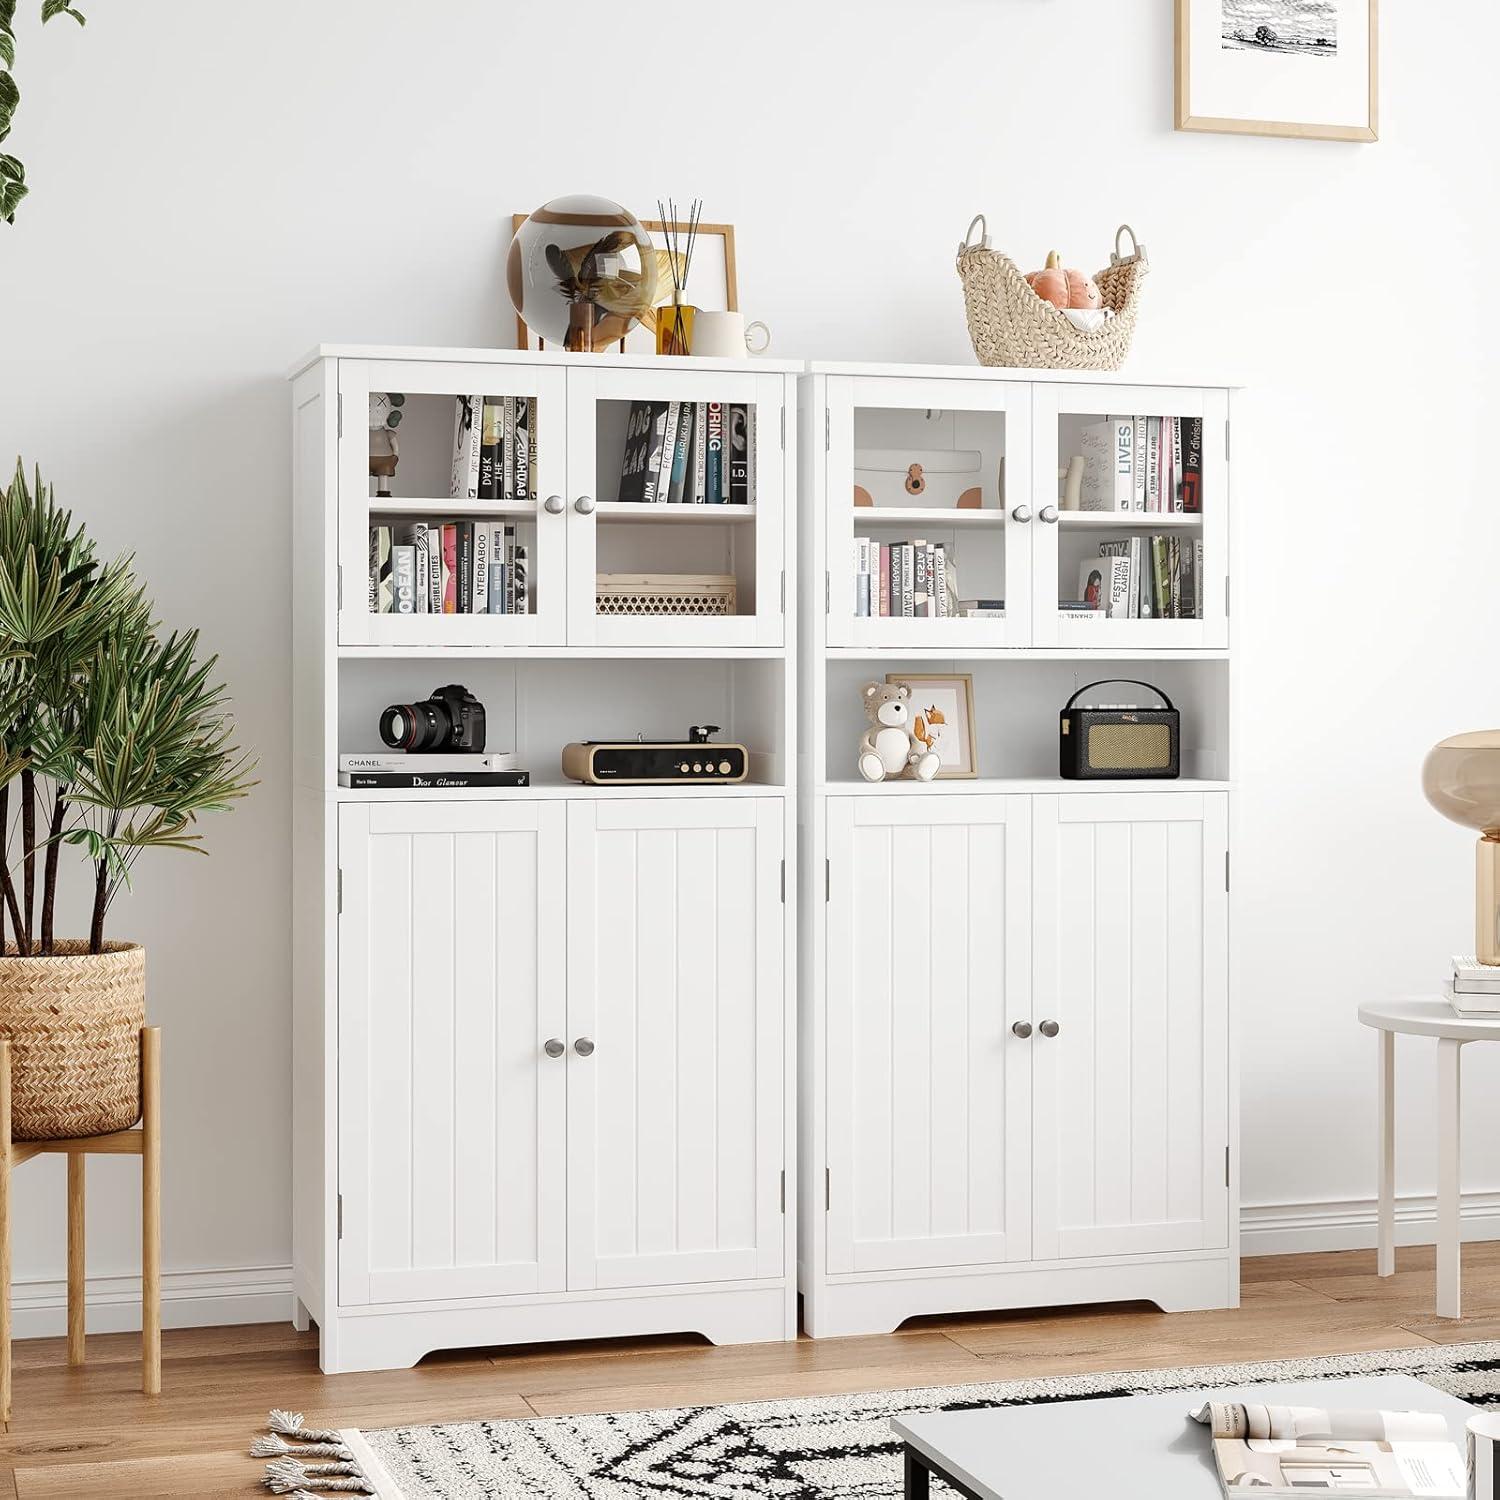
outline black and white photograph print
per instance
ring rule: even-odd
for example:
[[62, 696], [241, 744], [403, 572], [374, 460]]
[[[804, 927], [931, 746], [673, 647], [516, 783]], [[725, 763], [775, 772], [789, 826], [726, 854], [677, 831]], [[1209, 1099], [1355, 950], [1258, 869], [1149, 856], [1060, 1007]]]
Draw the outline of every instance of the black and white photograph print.
[[1338, 38], [1338, 6], [1335, 0], [1221, 0], [1222, 10], [1221, 46], [1225, 49], [1239, 49], [1256, 52], [1325, 59], [1337, 56]]
[[1378, 63], [1377, 0], [1176, 0], [1176, 79], [1175, 122], [1177, 130], [1351, 142], [1377, 141]]

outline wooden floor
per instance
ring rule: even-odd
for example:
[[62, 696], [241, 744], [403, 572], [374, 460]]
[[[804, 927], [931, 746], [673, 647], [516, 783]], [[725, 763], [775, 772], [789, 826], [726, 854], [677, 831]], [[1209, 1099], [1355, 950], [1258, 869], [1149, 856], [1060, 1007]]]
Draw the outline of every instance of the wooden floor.
[[137, 1337], [115, 1334], [90, 1340], [88, 1367], [69, 1371], [62, 1339], [17, 1344], [15, 1408], [9, 1432], [0, 1436], [0, 1500], [153, 1500], [264, 1495], [246, 1445], [273, 1405], [303, 1410], [314, 1425], [375, 1427], [448, 1420], [517, 1417], [995, 1380], [1014, 1377], [1360, 1351], [1500, 1337], [1500, 1246], [1500, 1242], [1465, 1247], [1464, 1321], [1440, 1321], [1433, 1316], [1434, 1274], [1431, 1248], [1400, 1250], [1395, 1277], [1376, 1279], [1373, 1251], [1246, 1260], [1241, 1310], [1167, 1315], [1145, 1306], [922, 1319], [889, 1336], [716, 1349], [692, 1337], [546, 1346], [432, 1357], [410, 1372], [322, 1377], [317, 1368], [315, 1339], [280, 1325], [166, 1332], [162, 1396], [140, 1395]]

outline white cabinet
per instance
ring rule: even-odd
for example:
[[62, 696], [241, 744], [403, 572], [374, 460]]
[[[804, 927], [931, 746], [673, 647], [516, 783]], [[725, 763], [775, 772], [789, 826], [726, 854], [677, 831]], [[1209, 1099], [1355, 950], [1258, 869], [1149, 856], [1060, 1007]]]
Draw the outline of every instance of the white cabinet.
[[1232, 1302], [1229, 1268], [1226, 793], [881, 794], [826, 798], [828, 889], [820, 1095], [828, 1177], [821, 1243], [804, 1248], [808, 1330], [825, 1335], [882, 1331], [919, 1312], [1147, 1296], [1170, 1308]]
[[[569, 1294], [772, 1282], [785, 1275], [782, 799], [669, 799], [355, 804], [342, 808], [339, 1051], [340, 1305], [378, 1313], [404, 1304], [551, 1295], [558, 1326], [588, 1332], [588, 1304], [569, 1303]], [[755, 1336], [783, 1336], [774, 1296]]]
[[[1040, 796], [1034, 800], [1033, 1070], [1035, 1132], [1033, 1256], [1038, 1260], [1223, 1249], [1228, 1233], [1227, 839], [1225, 794], [1143, 793]], [[1042, 1036], [1043, 1021], [1057, 1026], [1056, 1036]]]
[[1029, 1259], [1031, 1206], [1031, 1057], [1010, 1029], [1030, 1016], [1030, 798], [981, 795], [973, 798], [830, 798], [827, 807], [830, 860], [827, 967], [828, 1272], [836, 1274], [982, 1265]]
[[668, 799], [573, 803], [568, 829], [569, 1036], [590, 1043], [588, 1057], [569, 1056], [569, 1284], [574, 1290], [759, 1279], [783, 1274], [783, 1089], [782, 803], [777, 799], [677, 803]]

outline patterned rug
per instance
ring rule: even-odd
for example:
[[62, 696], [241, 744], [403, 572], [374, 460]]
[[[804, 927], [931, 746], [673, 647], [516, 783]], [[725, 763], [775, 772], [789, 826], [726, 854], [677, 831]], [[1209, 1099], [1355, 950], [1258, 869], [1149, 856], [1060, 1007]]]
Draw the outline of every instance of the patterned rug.
[[[893, 1415], [939, 1409], [955, 1410], [1113, 1397], [1220, 1386], [1398, 1373], [1410, 1374], [1475, 1405], [1500, 1407], [1500, 1343], [1484, 1342], [1271, 1362], [1111, 1373], [651, 1411], [314, 1434], [308, 1437], [342, 1440], [352, 1462], [332, 1467], [358, 1471], [381, 1500], [768, 1500], [896, 1500], [902, 1493], [899, 1450], [887, 1424]], [[334, 1492], [337, 1476], [298, 1475], [295, 1457], [282, 1472], [280, 1492], [311, 1496]], [[299, 1438], [300, 1417], [279, 1412], [281, 1430]], [[360, 1481], [343, 1477], [336, 1490], [346, 1492]], [[952, 1493], [934, 1481], [934, 1496]]]

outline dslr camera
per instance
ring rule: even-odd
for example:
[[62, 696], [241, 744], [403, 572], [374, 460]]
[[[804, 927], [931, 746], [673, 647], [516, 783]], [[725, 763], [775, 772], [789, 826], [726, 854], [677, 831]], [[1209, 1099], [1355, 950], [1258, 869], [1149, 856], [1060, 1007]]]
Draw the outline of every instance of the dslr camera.
[[388, 747], [415, 754], [426, 753], [483, 752], [486, 740], [486, 718], [484, 706], [464, 686], [455, 684], [437, 688], [426, 701], [391, 705], [382, 712], [379, 726], [381, 738]]

